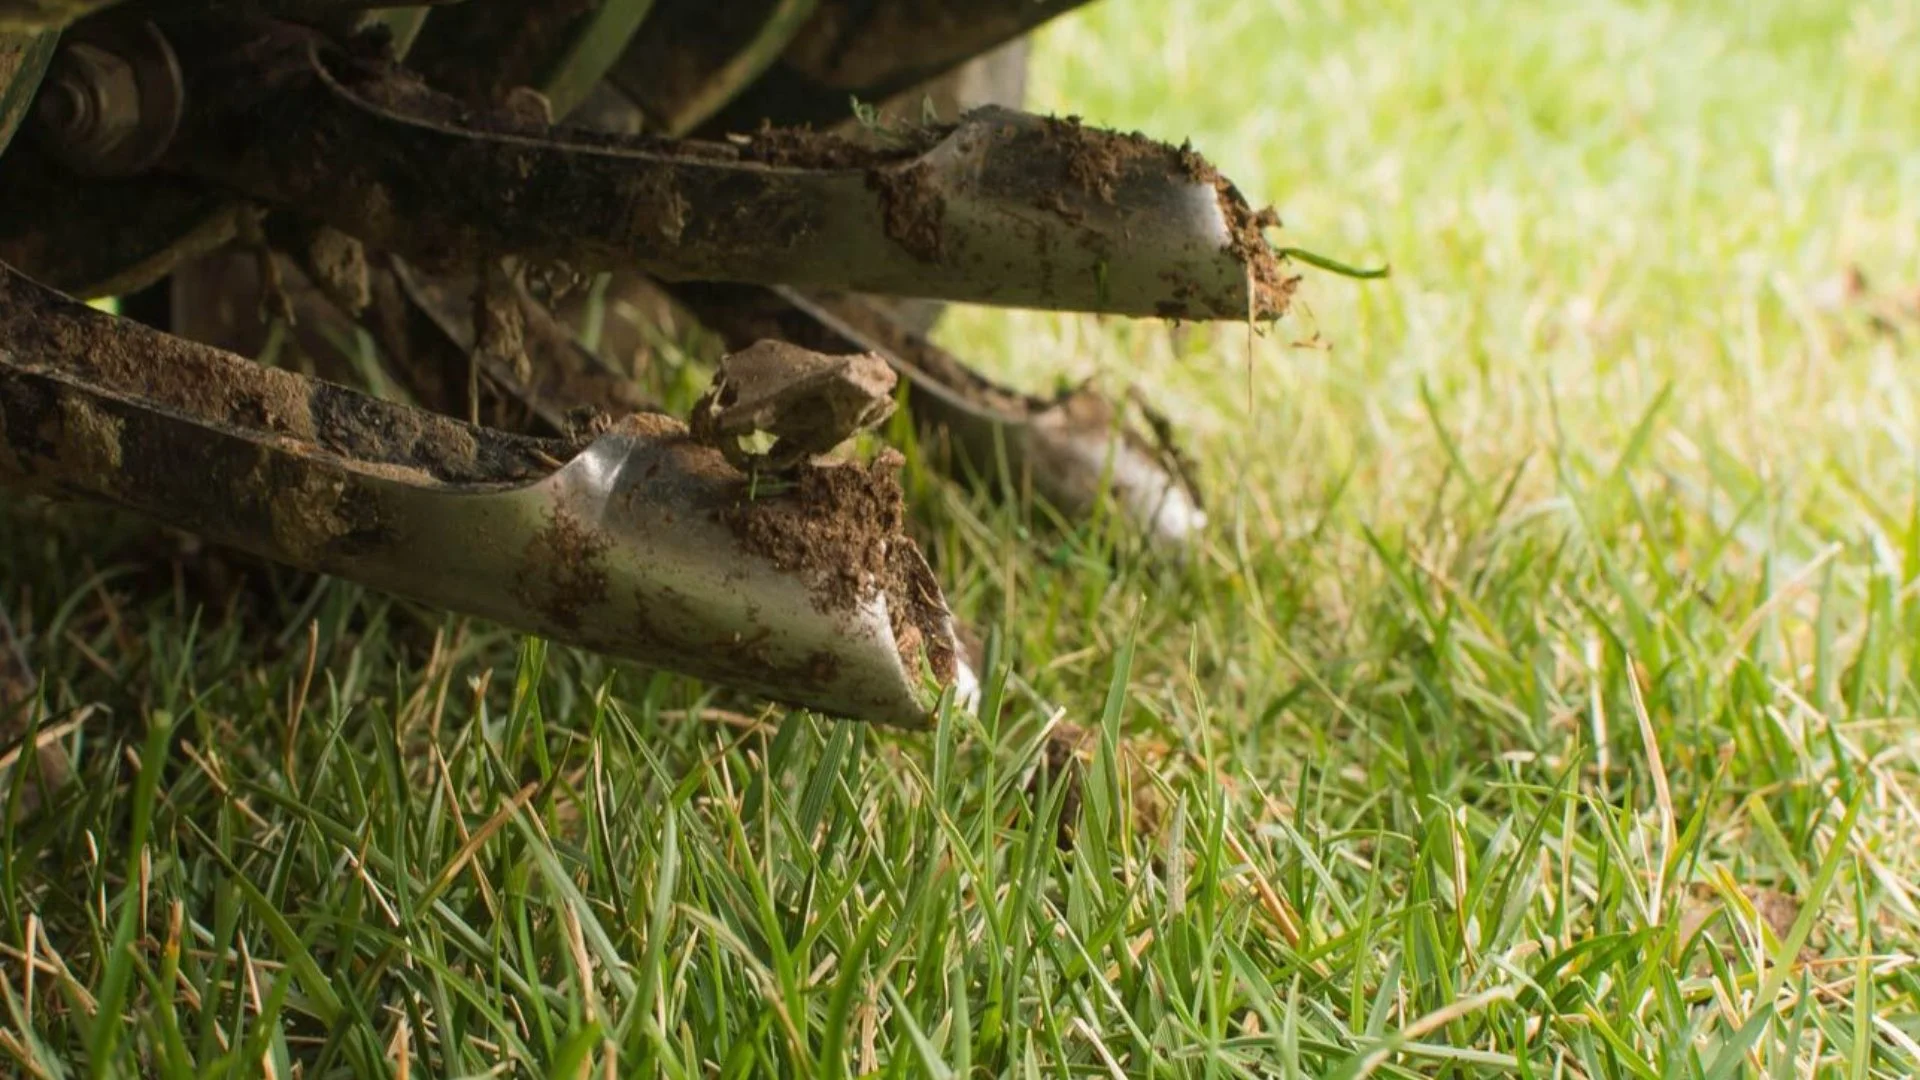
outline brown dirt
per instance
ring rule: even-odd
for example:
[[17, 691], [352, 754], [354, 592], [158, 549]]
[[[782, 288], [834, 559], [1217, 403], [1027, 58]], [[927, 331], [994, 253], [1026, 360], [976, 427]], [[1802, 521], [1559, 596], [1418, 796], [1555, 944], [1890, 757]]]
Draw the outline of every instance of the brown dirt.
[[498, 262], [489, 262], [481, 277], [481, 286], [472, 295], [472, 316], [475, 333], [474, 351], [501, 367], [517, 384], [524, 385], [532, 379], [532, 363], [527, 354], [527, 336], [526, 319], [513, 282], [508, 273]]
[[[280, 548], [302, 564], [309, 564], [325, 551], [333, 541], [353, 530], [355, 523], [342, 502], [347, 487], [341, 478], [316, 471], [295, 475], [290, 486], [283, 485], [269, 502], [272, 537]], [[269, 472], [258, 479], [263, 485], [271, 483], [273, 475]]]
[[929, 639], [921, 627], [945, 627], [950, 619], [939, 585], [917, 548], [903, 535], [889, 543], [889, 573], [890, 617], [898, 651], [910, 672], [916, 672], [919, 661], [924, 658], [935, 676], [943, 683], [950, 682], [958, 672], [958, 658], [953, 639], [943, 632]]
[[71, 466], [85, 475], [112, 476], [117, 474], [123, 462], [122, 436], [124, 427], [118, 419], [101, 411], [85, 399], [75, 397], [62, 400], [60, 404], [63, 454]]
[[867, 173], [867, 186], [878, 193], [882, 202], [885, 233], [917, 259], [926, 262], [938, 262], [944, 250], [943, 221], [946, 202], [931, 166], [922, 161], [900, 169], [876, 169]]
[[1236, 258], [1253, 273], [1255, 316], [1261, 318], [1277, 318], [1287, 311], [1300, 279], [1298, 275], [1286, 273], [1262, 231], [1262, 227], [1277, 223], [1277, 218], [1269, 208], [1254, 212], [1224, 178], [1218, 178], [1215, 184], [1223, 211], [1232, 229], [1231, 249]]
[[[1256, 318], [1276, 318], [1286, 312], [1299, 277], [1286, 273], [1261, 229], [1279, 225], [1278, 217], [1271, 208], [1255, 210], [1217, 168], [1187, 142], [1176, 147], [1136, 132], [1124, 134], [1085, 127], [1077, 117], [1048, 120], [1044, 138], [1065, 156], [1068, 180], [1110, 206], [1115, 201], [1118, 182], [1127, 171], [1144, 167], [1172, 170], [1193, 182], [1213, 186], [1231, 233], [1229, 251], [1253, 274]], [[1162, 304], [1162, 316], [1178, 317], [1185, 305], [1177, 300]], [[1057, 210], [1058, 196], [1042, 197], [1041, 208]]]
[[363, 245], [357, 240], [333, 228], [322, 226], [315, 230], [306, 246], [303, 265], [319, 288], [351, 317], [358, 317], [371, 303], [370, 271]]
[[[1741, 916], [1723, 900], [1713, 886], [1705, 883], [1692, 883], [1681, 895], [1673, 917], [1678, 920], [1677, 939], [1683, 943], [1705, 928], [1724, 911], [1728, 923], [1719, 929], [1719, 943], [1723, 954], [1732, 955], [1736, 950], [1733, 925], [1741, 920]], [[1785, 941], [1801, 911], [1799, 902], [1786, 894], [1760, 886], [1742, 885], [1741, 891], [1777, 939]], [[1811, 939], [1802, 948], [1799, 957], [1803, 961], [1818, 954]], [[1703, 957], [1697, 961], [1698, 970], [1707, 970], [1708, 961]]]
[[943, 627], [947, 616], [938, 586], [904, 530], [904, 500], [897, 473], [904, 459], [889, 449], [865, 467], [856, 464], [810, 465], [799, 469], [794, 490], [780, 497], [743, 500], [719, 512], [719, 517], [748, 551], [766, 558], [781, 570], [798, 574], [812, 586], [815, 603], [824, 613], [848, 612], [879, 590], [887, 594], [896, 644], [911, 669], [924, 657], [941, 680], [950, 680], [958, 668], [951, 643], [941, 635], [930, 640], [922, 628]]
[[765, 124], [744, 142], [735, 142], [741, 159], [775, 166], [817, 169], [873, 169], [903, 162], [926, 152], [954, 130], [954, 125], [915, 125], [862, 134], [861, 139], [830, 132], [818, 132], [804, 128], [780, 128]]
[[1111, 206], [1115, 201], [1115, 184], [1124, 163], [1139, 155], [1139, 150], [1156, 145], [1143, 140], [1144, 146], [1126, 139], [1084, 129], [1078, 116], [1052, 122], [1050, 129], [1053, 135], [1068, 145], [1067, 168], [1069, 178], [1084, 190]]
[[804, 467], [797, 472], [795, 489], [783, 497], [746, 500], [724, 510], [721, 516], [749, 551], [767, 558], [780, 570], [799, 573], [814, 583], [816, 601], [823, 610], [842, 611], [855, 607], [888, 579], [888, 544], [902, 537], [904, 523], [902, 491], [896, 473], [898, 456], [888, 452], [867, 468], [849, 464]]
[[[24, 366], [62, 371], [109, 392], [184, 414], [201, 422], [281, 436], [363, 462], [414, 468], [445, 482], [499, 482], [543, 476], [572, 448], [556, 440], [534, 440], [475, 428], [443, 416], [385, 403], [350, 390], [258, 364], [94, 311], [10, 274], [0, 280], [0, 338]], [[119, 457], [94, 442], [100, 462], [117, 465]]]
[[557, 506], [550, 511], [548, 525], [530, 541], [523, 556], [516, 587], [521, 601], [564, 629], [578, 631], [583, 610], [604, 603], [608, 594], [609, 576], [605, 564], [612, 542], [608, 537], [588, 527]]

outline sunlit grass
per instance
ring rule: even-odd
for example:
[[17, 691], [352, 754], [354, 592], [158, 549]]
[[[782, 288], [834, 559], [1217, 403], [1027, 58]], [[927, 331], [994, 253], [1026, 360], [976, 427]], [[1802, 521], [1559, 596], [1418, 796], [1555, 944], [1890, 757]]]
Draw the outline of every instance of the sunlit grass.
[[[241, 599], [211, 571], [140, 554], [151, 532], [99, 514], [13, 509], [0, 521], [6, 604], [27, 635], [42, 686], [34, 724], [80, 723], [62, 741], [79, 779], [0, 838], [0, 1048], [28, 1075], [369, 1075], [575, 1075], [617, 1061], [626, 1076], [1908, 1076], [1919, 1070], [1920, 863], [1920, 484], [1920, 325], [1895, 294], [1920, 282], [1920, 11], [1901, 3], [1411, 4], [1105, 0], [1039, 37], [1034, 106], [1194, 144], [1287, 222], [1279, 238], [1356, 263], [1391, 262], [1382, 283], [1309, 272], [1297, 314], [1248, 344], [1246, 329], [959, 311], [941, 336], [1031, 388], [1090, 375], [1145, 384], [1200, 451], [1217, 526], [1184, 566], [1150, 560], [1098, 528], [1066, 533], [913, 472], [925, 541], [962, 616], [994, 639], [987, 706], [918, 737], [772, 712], [323, 580], [267, 571]], [[1073, 797], [1038, 766], [1056, 720], [1089, 730], [1087, 768]], [[1856, 265], [1877, 291], [1856, 299], [1833, 287]]]

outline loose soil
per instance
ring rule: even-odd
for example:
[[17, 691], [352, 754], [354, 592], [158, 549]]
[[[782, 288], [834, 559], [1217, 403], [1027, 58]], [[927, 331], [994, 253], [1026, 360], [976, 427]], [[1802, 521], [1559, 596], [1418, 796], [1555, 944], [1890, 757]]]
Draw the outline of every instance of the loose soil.
[[946, 201], [932, 167], [925, 162], [917, 162], [901, 169], [875, 169], [867, 173], [867, 186], [880, 195], [886, 234], [919, 261], [937, 263], [944, 252], [943, 223]]
[[929, 150], [953, 130], [953, 125], [929, 125], [890, 131], [868, 139], [856, 139], [836, 133], [818, 132], [802, 128], [777, 128], [770, 125], [763, 126], [746, 140], [736, 144], [740, 159], [780, 167], [861, 170], [877, 168], [909, 160]]
[[[526, 438], [473, 427], [450, 418], [389, 403], [341, 387], [264, 366], [95, 311], [5, 271], [0, 276], [0, 341], [22, 366], [54, 370], [119, 396], [150, 403], [211, 425], [292, 439], [358, 462], [404, 467], [446, 483], [510, 482], [546, 475], [573, 447], [559, 440]], [[90, 456], [117, 466], [121, 455], [95, 441]]]
[[[1068, 180], [1109, 206], [1115, 203], [1118, 182], [1128, 170], [1147, 168], [1167, 170], [1213, 188], [1230, 231], [1229, 251], [1253, 276], [1256, 318], [1277, 318], [1286, 311], [1299, 277], [1286, 274], [1261, 229], [1280, 224], [1272, 209], [1253, 209], [1237, 189], [1189, 141], [1176, 147], [1136, 132], [1123, 134], [1084, 126], [1078, 117], [1046, 120], [1046, 141], [1065, 155]], [[1058, 195], [1044, 195], [1039, 201], [1040, 208], [1059, 212]], [[1164, 306], [1168, 313], [1183, 305], [1171, 303]]]
[[606, 568], [606, 556], [612, 545], [610, 538], [586, 526], [568, 512], [556, 506], [550, 510], [547, 526], [529, 542], [521, 560], [518, 587], [521, 601], [564, 629], [578, 631], [583, 611], [606, 601], [610, 576]]
[[815, 604], [825, 613], [850, 613], [878, 590], [886, 593], [897, 646], [906, 665], [914, 671], [924, 655], [938, 679], [950, 681], [958, 670], [952, 642], [945, 629], [949, 618], [937, 584], [904, 530], [904, 500], [897, 473], [905, 459], [888, 449], [869, 465], [807, 465], [797, 473], [795, 489], [778, 497], [743, 500], [718, 513], [745, 549], [768, 560], [781, 570], [799, 575], [812, 586]]

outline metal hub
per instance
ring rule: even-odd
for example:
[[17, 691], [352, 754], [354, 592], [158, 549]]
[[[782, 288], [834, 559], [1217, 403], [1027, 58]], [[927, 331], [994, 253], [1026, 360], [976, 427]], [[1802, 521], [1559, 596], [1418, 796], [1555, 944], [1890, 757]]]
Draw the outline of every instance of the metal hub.
[[152, 23], [83, 25], [70, 31], [49, 66], [34, 109], [33, 128], [50, 154], [75, 172], [93, 176], [126, 176], [146, 171], [164, 154], [178, 129], [183, 110], [184, 90], [180, 67], [171, 45]]

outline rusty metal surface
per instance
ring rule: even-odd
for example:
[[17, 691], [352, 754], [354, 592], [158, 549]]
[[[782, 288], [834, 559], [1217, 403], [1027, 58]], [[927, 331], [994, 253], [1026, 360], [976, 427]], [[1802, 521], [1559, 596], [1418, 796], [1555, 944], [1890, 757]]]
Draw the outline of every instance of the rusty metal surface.
[[633, 417], [584, 445], [503, 435], [249, 362], [90, 310], [0, 266], [0, 482], [47, 494], [103, 501], [289, 565], [330, 573], [417, 600], [834, 714], [904, 725], [924, 724], [941, 685], [967, 682], [948, 613], [925, 562], [900, 530], [900, 496], [888, 463], [807, 468], [781, 492], [752, 492], [747, 479], [665, 417]]

